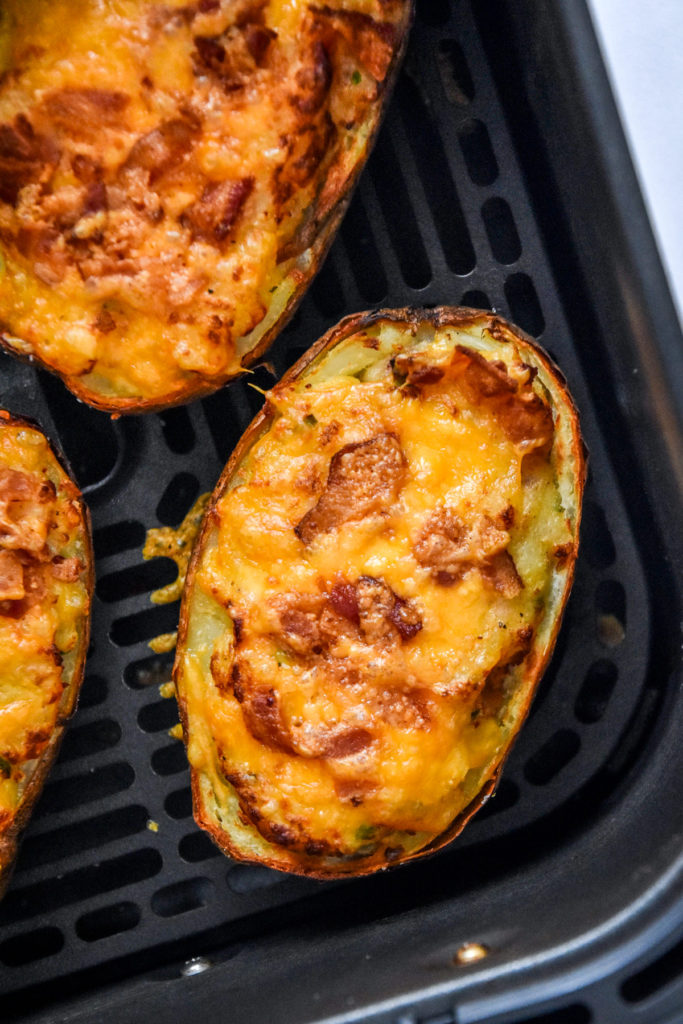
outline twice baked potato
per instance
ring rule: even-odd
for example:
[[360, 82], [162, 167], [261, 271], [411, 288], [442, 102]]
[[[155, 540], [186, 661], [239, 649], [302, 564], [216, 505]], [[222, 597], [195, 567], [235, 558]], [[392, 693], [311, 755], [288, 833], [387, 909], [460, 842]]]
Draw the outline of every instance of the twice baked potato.
[[327, 250], [371, 143], [407, 38], [413, 0], [190, 0], [4, 0], [0, 10], [0, 341], [9, 351], [39, 360], [84, 401], [112, 413], [144, 411], [188, 401], [218, 388], [258, 358], [287, 320]]
[[82, 678], [89, 635], [89, 617], [93, 578], [89, 516], [77, 488], [56, 457], [43, 433], [34, 425], [0, 410], [0, 896], [4, 893], [16, 855], [17, 845], [59, 747], [66, 719], [74, 710]]
[[493, 314], [442, 307], [431, 312], [406, 309], [349, 316], [323, 337], [267, 395], [264, 408], [243, 435], [214, 492], [192, 559], [184, 593], [174, 675], [191, 770], [195, 817], [225, 852], [239, 858], [318, 878], [362, 874], [417, 857], [450, 841], [490, 794], [553, 648], [574, 573], [585, 468], [577, 414], [563, 379], [545, 354], [525, 336]]

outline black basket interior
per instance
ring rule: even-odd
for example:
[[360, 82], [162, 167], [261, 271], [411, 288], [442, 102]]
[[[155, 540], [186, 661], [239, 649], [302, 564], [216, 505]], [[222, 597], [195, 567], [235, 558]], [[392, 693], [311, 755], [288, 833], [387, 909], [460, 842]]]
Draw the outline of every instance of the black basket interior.
[[[257, 372], [205, 400], [157, 415], [113, 420], [78, 403], [55, 378], [1, 357], [4, 396], [43, 420], [60, 443], [91, 506], [97, 564], [92, 643], [81, 700], [25, 838], [10, 889], [0, 909], [0, 983], [7, 1020], [54, 1006], [76, 986], [95, 993], [105, 978], [128, 978], [206, 954], [215, 958], [237, 940], [260, 937], [339, 909], [366, 922], [455, 894], [467, 897], [533, 863], [609, 812], [634, 776], [672, 696], [662, 666], [671, 648], [667, 622], [653, 612], [673, 600], [666, 565], [646, 564], [627, 494], [634, 482], [619, 477], [607, 443], [610, 400], [603, 406], [590, 379], [593, 354], [573, 336], [478, 28], [469, 5], [423, 0], [418, 9], [411, 45], [379, 138], [330, 255], [301, 306]], [[495, 795], [452, 847], [423, 864], [392, 872], [379, 880], [330, 885], [303, 880], [226, 859], [193, 824], [185, 748], [168, 734], [178, 717], [175, 702], [160, 695], [159, 686], [170, 678], [172, 654], [153, 654], [148, 641], [176, 627], [179, 604], [152, 605], [149, 594], [175, 577], [174, 563], [162, 558], [143, 562], [141, 551], [148, 528], [179, 524], [199, 494], [211, 490], [228, 455], [263, 400], [250, 382], [265, 388], [341, 315], [365, 308], [464, 304], [502, 313], [540, 341], [565, 373], [578, 406], [591, 459], [581, 549], [575, 584], [554, 658]], [[584, 1003], [567, 1002], [538, 1020], [576, 1024], [591, 1019]], [[672, 947], [654, 989], [680, 977], [683, 947]], [[637, 1003], [644, 986], [635, 974], [619, 997]], [[455, 1019], [438, 1016], [420, 1018], [427, 1024]]]

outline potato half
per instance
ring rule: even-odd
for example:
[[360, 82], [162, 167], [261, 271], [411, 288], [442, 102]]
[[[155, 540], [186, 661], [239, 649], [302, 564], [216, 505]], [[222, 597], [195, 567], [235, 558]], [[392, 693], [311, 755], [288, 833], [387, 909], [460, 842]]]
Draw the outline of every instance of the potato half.
[[13, 866], [20, 834], [25, 826], [59, 748], [65, 721], [74, 710], [82, 678], [88, 642], [93, 575], [89, 516], [77, 488], [59, 462], [43, 433], [34, 425], [0, 410], [0, 896], [4, 892]]
[[0, 342], [13, 353], [34, 358], [61, 376], [78, 398], [111, 412], [140, 412], [184, 402], [217, 389], [257, 359], [289, 318], [328, 248], [374, 137], [408, 34], [413, 0], [334, 0], [330, 4], [295, 0], [105, 0], [4, 0], [0, 8]]
[[349, 316], [322, 338], [267, 395], [264, 408], [243, 435], [214, 492], [191, 562], [183, 602], [174, 676], [191, 768], [195, 819], [232, 856], [319, 878], [368, 873], [437, 849], [452, 839], [491, 793], [552, 650], [571, 585], [576, 556], [585, 465], [577, 414], [563, 379], [546, 355], [518, 330], [493, 315], [467, 309], [441, 308], [431, 311], [406, 309]]

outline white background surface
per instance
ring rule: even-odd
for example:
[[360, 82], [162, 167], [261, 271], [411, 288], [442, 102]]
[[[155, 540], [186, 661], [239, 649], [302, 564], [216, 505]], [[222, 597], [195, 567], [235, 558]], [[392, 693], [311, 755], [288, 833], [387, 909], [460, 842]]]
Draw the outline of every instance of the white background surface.
[[[588, 0], [589, 5], [621, 115], [634, 162], [681, 322], [683, 323], [683, 0]], [[573, 2], [573, 0], [548, 0], [548, 2]]]

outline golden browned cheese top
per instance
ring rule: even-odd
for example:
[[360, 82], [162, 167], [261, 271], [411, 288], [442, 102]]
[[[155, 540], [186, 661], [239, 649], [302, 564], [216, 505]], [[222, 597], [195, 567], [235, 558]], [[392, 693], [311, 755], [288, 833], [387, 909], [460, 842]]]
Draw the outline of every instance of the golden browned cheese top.
[[78, 491], [58, 465], [43, 435], [28, 425], [0, 418], [0, 832], [11, 823], [34, 765], [48, 746], [64, 708], [62, 697], [73, 676], [89, 604], [87, 552], [83, 514]]
[[276, 320], [312, 267], [305, 253], [360, 162], [392, 59], [405, 29], [408, 0], [335, 0], [331, 4], [288, 0], [167, 0], [5, 0], [0, 11], [0, 247], [4, 255], [0, 275], [0, 323], [7, 341], [19, 352], [34, 354], [67, 378], [83, 397], [152, 403], [177, 400], [189, 389], [216, 386], [240, 369], [240, 362]]
[[[190, 760], [197, 770], [229, 781], [238, 796], [242, 818], [271, 843], [304, 856], [361, 857], [388, 850], [399, 856], [441, 835], [482, 786], [482, 777], [511, 740], [509, 674], [534, 648], [558, 570], [574, 546], [573, 529], [557, 488], [553, 407], [533, 368], [509, 344], [504, 363], [481, 347], [481, 331], [438, 330], [431, 341], [389, 360], [376, 349], [389, 344], [392, 328], [385, 323], [344, 341], [316, 368], [270, 392], [274, 421], [253, 445], [215, 505], [194, 584], [200, 595], [189, 607], [188, 648], [183, 654], [180, 693], [186, 705]], [[233, 624], [219, 630], [217, 605], [228, 612]]]

